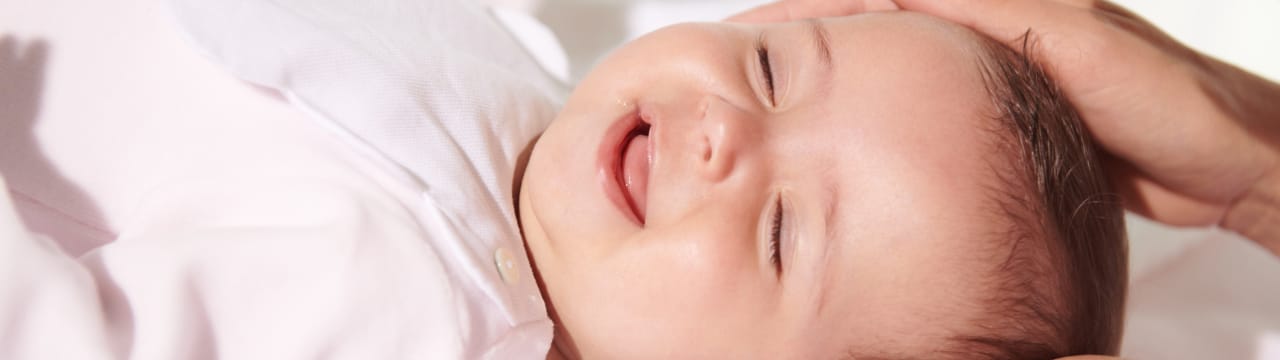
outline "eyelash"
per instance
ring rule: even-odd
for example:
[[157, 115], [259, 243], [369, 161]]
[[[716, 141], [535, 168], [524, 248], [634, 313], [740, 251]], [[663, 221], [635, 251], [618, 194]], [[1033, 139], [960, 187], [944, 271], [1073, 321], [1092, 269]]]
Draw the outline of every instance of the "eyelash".
[[768, 99], [771, 105], [776, 105], [776, 102], [774, 98], [774, 80], [770, 63], [768, 49], [764, 46], [762, 38], [756, 42], [756, 52], [764, 77]]
[[782, 231], [782, 226], [784, 215], [784, 210], [780, 194], [775, 201], [774, 211], [771, 222], [770, 233], [769, 258], [777, 273], [781, 274], [782, 270], [782, 263], [780, 253], [780, 243]]

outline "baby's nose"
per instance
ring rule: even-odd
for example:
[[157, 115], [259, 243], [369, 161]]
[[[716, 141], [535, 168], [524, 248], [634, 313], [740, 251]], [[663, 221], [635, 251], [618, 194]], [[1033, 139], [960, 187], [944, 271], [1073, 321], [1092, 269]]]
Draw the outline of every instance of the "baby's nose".
[[701, 104], [702, 116], [699, 126], [700, 133], [703, 138], [701, 150], [701, 172], [709, 181], [720, 181], [729, 176], [743, 159], [744, 151], [756, 145], [761, 136], [758, 121], [748, 112], [738, 108], [718, 96], [707, 96]]

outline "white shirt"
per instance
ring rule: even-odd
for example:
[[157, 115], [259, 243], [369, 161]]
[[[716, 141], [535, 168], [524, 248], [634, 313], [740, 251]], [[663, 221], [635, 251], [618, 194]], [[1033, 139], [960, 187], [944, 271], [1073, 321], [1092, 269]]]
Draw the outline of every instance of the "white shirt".
[[[306, 114], [307, 120], [266, 124], [240, 123], [250, 146], [273, 136], [289, 144], [282, 153], [262, 153], [273, 162], [208, 166], [231, 171], [196, 171], [156, 177], [127, 201], [94, 189], [111, 188], [86, 178], [89, 198], [104, 199], [103, 209], [129, 208], [102, 214], [114, 239], [75, 258], [59, 240], [25, 232], [5, 195], [0, 207], [0, 324], [0, 355], [3, 359], [198, 358], [273, 359], [542, 358], [548, 350], [553, 331], [520, 238], [512, 198], [515, 158], [553, 117], [561, 91], [488, 11], [468, 3], [447, 1], [177, 0], [172, 5], [177, 24], [196, 49], [240, 79], [273, 90]], [[5, 175], [23, 178], [10, 192], [23, 198], [18, 207], [28, 225], [34, 222], [21, 203], [41, 203], [38, 181], [23, 173], [18, 155], [4, 155]], [[249, 153], [233, 136], [200, 144], [228, 148], [185, 161], [195, 167], [219, 162], [218, 153]]]

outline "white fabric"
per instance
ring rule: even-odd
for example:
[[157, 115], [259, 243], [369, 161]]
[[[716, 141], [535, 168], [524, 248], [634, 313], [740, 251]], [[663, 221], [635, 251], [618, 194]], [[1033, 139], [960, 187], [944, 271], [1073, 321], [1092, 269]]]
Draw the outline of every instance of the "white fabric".
[[11, 326], [4, 329], [0, 357], [7, 359], [96, 359], [109, 358], [164, 359], [191, 358], [297, 359], [327, 356], [338, 358], [408, 358], [426, 356], [463, 357], [466, 344], [457, 332], [467, 318], [455, 311], [461, 296], [450, 283], [436, 251], [421, 242], [432, 233], [420, 228], [399, 201], [348, 172], [325, 175], [226, 177], [186, 183], [158, 191], [140, 210], [140, 223], [131, 225], [116, 241], [74, 261], [49, 243], [31, 244], [18, 237], [4, 239], [15, 251], [5, 251], [7, 267], [0, 276], [5, 286], [0, 315]]
[[[523, 247], [512, 204], [513, 176], [518, 156], [555, 115], [558, 86], [483, 9], [449, 1], [406, 2], [397, 0], [267, 1], [178, 1], [174, 3], [180, 21], [200, 46], [244, 80], [280, 90], [293, 102], [326, 121], [358, 147], [367, 145], [374, 156], [394, 162], [400, 182], [420, 192], [423, 200], [407, 204], [444, 218], [435, 221], [448, 230], [433, 237], [439, 250], [451, 254], [444, 260], [454, 275], [456, 287], [467, 289], [461, 307], [471, 328], [460, 328], [467, 343], [480, 342], [500, 357], [546, 353], [552, 330]], [[523, 282], [505, 285], [494, 264], [498, 248], [513, 254]]]
[[[8, 191], [0, 191], [0, 322], [13, 325], [0, 328], [0, 357], [8, 359], [48, 358], [89, 359], [111, 354], [109, 340], [104, 336], [105, 322], [102, 309], [86, 299], [94, 299], [98, 296], [92, 275], [78, 262], [64, 255], [57, 245], [46, 237], [28, 233], [12, 204]], [[7, 189], [3, 177], [0, 177], [0, 189]], [[71, 340], [72, 346], [67, 346], [67, 339]]]
[[[516, 227], [511, 192], [515, 158], [554, 115], [561, 88], [538, 64], [555, 64], [554, 57], [535, 60], [483, 8], [452, 1], [173, 1], [172, 12], [191, 43], [235, 75], [268, 90], [232, 85], [186, 54], [170, 34], [175, 34], [169, 11], [149, 3], [88, 7], [85, 28], [49, 30], [39, 17], [80, 2], [53, 0], [11, 23], [52, 34], [48, 77], [99, 69], [76, 84], [92, 91], [41, 98], [41, 88], [6, 87], [0, 90], [31, 90], [50, 112], [3, 119], [6, 127], [31, 123], [76, 129], [99, 127], [99, 132], [74, 131], [79, 144], [69, 142], [69, 132], [12, 132], [3, 136], [38, 145], [0, 154], [0, 172], [18, 180], [9, 184], [23, 222], [40, 224], [59, 244], [21, 230], [5, 196], [0, 208], [0, 352], [2, 359], [351, 358], [542, 358], [550, 345], [551, 328]], [[144, 62], [81, 59], [64, 63], [56, 55], [102, 45], [101, 32], [118, 32], [104, 42], [152, 56]], [[135, 109], [94, 102], [95, 97], [158, 100], [147, 113], [126, 116]], [[123, 73], [122, 79], [161, 85], [160, 91], [140, 86], [138, 93], [112, 93], [115, 83], [100, 80]], [[307, 120], [263, 96], [278, 93], [309, 115]], [[67, 197], [58, 167], [85, 190]], [[102, 110], [91, 117], [67, 116], [76, 104]], [[107, 13], [126, 24], [89, 28]], [[93, 237], [59, 231], [71, 223], [90, 229]], [[98, 149], [84, 143], [121, 137], [129, 140]], [[498, 254], [515, 265], [504, 274], [494, 263]], [[75, 176], [75, 171], [98, 166], [97, 176]], [[42, 165], [42, 155], [60, 166]], [[158, 145], [155, 151], [128, 151]]]

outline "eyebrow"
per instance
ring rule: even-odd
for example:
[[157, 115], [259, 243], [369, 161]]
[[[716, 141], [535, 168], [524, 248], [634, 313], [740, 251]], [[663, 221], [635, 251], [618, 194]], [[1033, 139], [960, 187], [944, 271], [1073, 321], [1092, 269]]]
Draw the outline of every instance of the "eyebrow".
[[831, 48], [830, 45], [829, 34], [822, 22], [816, 19], [807, 19], [805, 22], [808, 26], [821, 62], [826, 66], [831, 66], [832, 62]]

